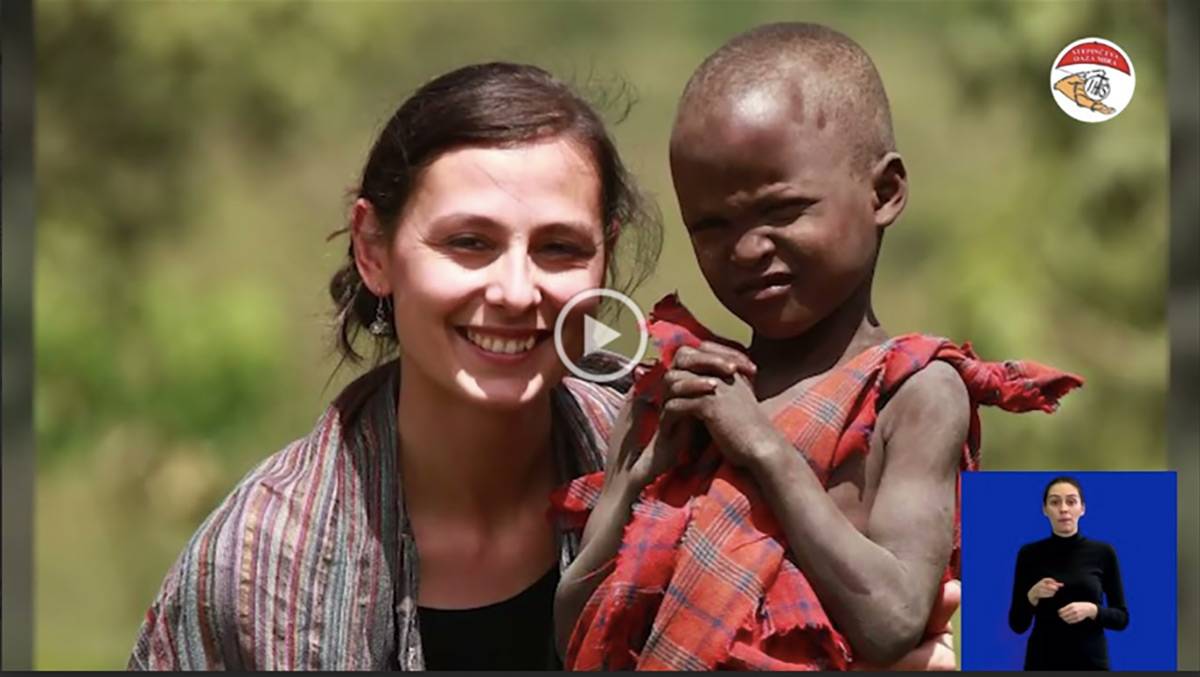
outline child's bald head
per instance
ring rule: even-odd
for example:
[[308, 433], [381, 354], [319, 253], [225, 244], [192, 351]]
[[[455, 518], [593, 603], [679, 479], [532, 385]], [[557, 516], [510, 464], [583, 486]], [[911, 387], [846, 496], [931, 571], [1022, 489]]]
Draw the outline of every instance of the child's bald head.
[[850, 146], [856, 170], [866, 169], [876, 160], [895, 148], [889, 104], [881, 79], [871, 59], [857, 43], [835, 30], [816, 24], [790, 22], [764, 25], [736, 36], [707, 58], [697, 69], [687, 84], [678, 107], [674, 137], [705, 124], [705, 118], [723, 114], [733, 106], [753, 105], [755, 99], [770, 100], [790, 106], [789, 114], [797, 124], [810, 124], [820, 131], [832, 126], [841, 140]]
[[719, 300], [754, 329], [755, 335], [774, 339], [798, 337], [837, 312], [853, 313], [869, 300], [871, 281], [883, 231], [897, 219], [906, 204], [907, 174], [901, 157], [895, 150], [888, 102], [880, 78], [867, 54], [848, 37], [820, 25], [787, 23], [762, 26], [734, 38], [702, 63], [688, 83], [680, 103], [670, 142], [671, 175], [682, 216], [703, 274]]

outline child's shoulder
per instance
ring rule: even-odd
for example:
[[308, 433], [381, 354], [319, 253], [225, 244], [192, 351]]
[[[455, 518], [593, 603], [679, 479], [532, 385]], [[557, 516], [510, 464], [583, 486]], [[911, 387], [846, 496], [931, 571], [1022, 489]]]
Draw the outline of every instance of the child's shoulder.
[[883, 378], [881, 384], [889, 403], [909, 402], [913, 405], [951, 405], [959, 401], [968, 401], [969, 395], [961, 368], [947, 360], [948, 353], [970, 355], [970, 348], [963, 349], [943, 337], [925, 334], [913, 333], [891, 338], [878, 346], [879, 358], [883, 363]]
[[954, 437], [965, 436], [970, 418], [970, 399], [966, 385], [959, 371], [953, 366], [941, 360], [932, 360], [902, 382], [880, 411], [879, 424], [884, 435], [910, 429], [927, 434], [946, 434]]
[[942, 360], [933, 360], [917, 371], [902, 383], [893, 399], [915, 399], [920, 400], [931, 399], [945, 403], [961, 400], [965, 401], [968, 396], [966, 386], [960, 373], [955, 367]]

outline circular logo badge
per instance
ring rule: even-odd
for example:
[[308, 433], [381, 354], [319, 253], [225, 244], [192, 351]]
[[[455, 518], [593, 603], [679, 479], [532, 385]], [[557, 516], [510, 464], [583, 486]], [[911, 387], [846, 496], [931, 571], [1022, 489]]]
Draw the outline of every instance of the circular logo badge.
[[1051, 94], [1061, 110], [1074, 119], [1090, 123], [1102, 122], [1118, 116], [1129, 103], [1134, 93], [1136, 79], [1132, 61], [1121, 47], [1110, 41], [1095, 37], [1088, 37], [1071, 43], [1059, 53], [1051, 67], [1050, 78]]
[[[568, 301], [559, 313], [554, 326], [554, 343], [559, 358], [572, 374], [580, 378], [596, 382], [611, 382], [623, 377], [632, 371], [643, 358], [647, 349], [648, 337], [645, 329], [647, 325], [642, 311], [628, 296], [612, 290], [599, 288], [582, 291]], [[588, 369], [574, 361], [568, 356], [563, 343], [562, 334], [566, 319], [574, 307], [584, 301], [599, 297], [606, 297], [614, 300], [630, 309], [637, 322], [638, 330], [638, 346], [632, 359], [619, 366], [613, 371], [598, 372]], [[620, 337], [622, 333], [589, 315], [584, 315], [584, 357], [604, 349], [609, 344]]]

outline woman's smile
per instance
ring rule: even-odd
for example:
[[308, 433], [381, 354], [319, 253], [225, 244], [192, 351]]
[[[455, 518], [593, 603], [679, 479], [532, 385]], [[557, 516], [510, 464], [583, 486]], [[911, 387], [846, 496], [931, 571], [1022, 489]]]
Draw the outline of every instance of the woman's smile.
[[473, 326], [460, 326], [455, 328], [456, 334], [464, 340], [480, 358], [502, 364], [512, 364], [524, 361], [551, 336], [550, 330], [530, 329], [519, 329]]

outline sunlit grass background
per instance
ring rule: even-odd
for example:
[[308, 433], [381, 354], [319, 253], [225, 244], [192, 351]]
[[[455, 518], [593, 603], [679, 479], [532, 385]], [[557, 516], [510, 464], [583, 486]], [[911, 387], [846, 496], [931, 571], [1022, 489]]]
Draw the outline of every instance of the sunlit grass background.
[[[660, 267], [635, 296], [646, 307], [673, 289], [714, 329], [744, 341], [749, 333], [715, 302], [699, 274], [680, 223], [667, 172], [666, 141], [676, 99], [690, 72], [709, 52], [741, 30], [770, 20], [820, 20], [851, 35], [873, 55], [887, 87], [913, 190], [907, 211], [886, 238], [876, 283], [877, 312], [890, 332], [925, 331], [972, 342], [985, 358], [1032, 358], [1084, 375], [1088, 382], [1053, 417], [984, 412], [984, 467], [995, 469], [1157, 469], [1165, 467], [1167, 158], [1164, 6], [1153, 2], [905, 2], [893, 3], [453, 2], [43, 2], [37, 4], [36, 176], [38, 213], [35, 286], [37, 486], [36, 523], [35, 659], [37, 668], [122, 668], [141, 620], [168, 567], [199, 522], [254, 463], [305, 432], [353, 369], [325, 384], [334, 366], [325, 284], [344, 255], [345, 241], [324, 241], [343, 222], [347, 199], [373, 137], [398, 103], [421, 82], [466, 63], [501, 59], [536, 63], [596, 95], [630, 84], [640, 100], [614, 131], [627, 162], [662, 208], [667, 236]], [[1130, 53], [1138, 88], [1127, 111], [1100, 126], [1077, 123], [1057, 110], [1046, 82], [1052, 59], [1068, 42], [1093, 34], [1115, 41]]]

